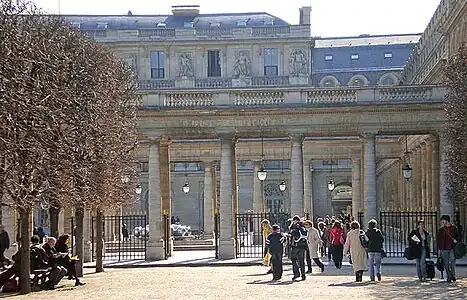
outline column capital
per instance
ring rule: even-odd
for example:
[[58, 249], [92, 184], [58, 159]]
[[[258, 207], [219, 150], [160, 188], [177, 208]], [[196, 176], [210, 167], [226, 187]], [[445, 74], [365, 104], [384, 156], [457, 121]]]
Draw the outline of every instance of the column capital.
[[364, 140], [367, 139], [375, 139], [375, 138], [377, 134], [377, 132], [363, 132], [361, 133], [360, 134], [360, 139]]
[[223, 134], [218, 134], [218, 138], [222, 141], [231, 141], [232, 143], [236, 143], [238, 141], [238, 137], [233, 133], [221, 133]]
[[216, 166], [216, 161], [203, 161], [200, 163], [202, 167], [206, 169], [208, 168], [212, 168]]
[[298, 142], [303, 143], [304, 139], [304, 135], [298, 134], [293, 134], [289, 135], [289, 136], [292, 142]]
[[140, 143], [151, 144], [158, 144], [162, 146], [169, 146], [172, 142], [172, 138], [168, 136], [163, 136], [161, 137], [148, 137], [138, 138], [138, 141], [142, 142]]

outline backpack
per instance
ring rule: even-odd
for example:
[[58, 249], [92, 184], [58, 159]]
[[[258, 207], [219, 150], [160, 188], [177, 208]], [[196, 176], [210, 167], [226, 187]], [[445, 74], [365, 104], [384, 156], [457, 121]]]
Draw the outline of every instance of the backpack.
[[359, 237], [361, 245], [364, 248], [368, 248], [369, 244], [369, 240], [364, 231], [362, 230], [360, 230], [359, 233]]
[[299, 233], [299, 237], [293, 240], [295, 246], [302, 247], [307, 247], [308, 243], [307, 242], [307, 231], [305, 227], [301, 226], [297, 226], [297, 232]]

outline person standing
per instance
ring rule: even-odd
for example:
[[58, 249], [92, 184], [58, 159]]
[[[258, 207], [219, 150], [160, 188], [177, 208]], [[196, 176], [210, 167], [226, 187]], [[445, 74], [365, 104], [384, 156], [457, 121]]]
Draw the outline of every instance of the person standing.
[[356, 221], [352, 221], [350, 225], [351, 230], [349, 232], [346, 238], [345, 244], [343, 248], [343, 256], [350, 250], [352, 260], [352, 264], [356, 277], [356, 282], [362, 282], [363, 272], [368, 270], [367, 258], [367, 254], [366, 250], [362, 245], [362, 239], [368, 240], [365, 234], [360, 228], [360, 224]]
[[293, 276], [292, 280], [298, 279], [301, 275], [302, 280], [306, 280], [305, 269], [305, 262], [304, 260], [305, 256], [305, 252], [307, 248], [307, 230], [300, 221], [300, 217], [297, 215], [295, 215], [292, 220], [289, 232], [291, 236], [291, 257], [293, 269]]
[[383, 246], [384, 238], [381, 232], [377, 227], [377, 221], [373, 219], [368, 222], [368, 230], [366, 231], [366, 235], [368, 238], [368, 262], [370, 278], [371, 281], [375, 281], [375, 267], [376, 269], [376, 276], [378, 279], [378, 281], [381, 281], [381, 265]]
[[5, 251], [9, 249], [10, 243], [10, 239], [7, 231], [5, 230], [4, 225], [0, 225], [0, 264], [2, 264], [3, 265], [6, 259], [4, 255]]
[[283, 272], [282, 255], [283, 257], [284, 244], [286, 240], [285, 235], [280, 232], [280, 228], [276, 223], [272, 227], [272, 233], [269, 234], [266, 240], [266, 245], [271, 256], [271, 260], [273, 273], [273, 280], [275, 281], [281, 279]]
[[123, 224], [122, 227], [122, 234], [123, 240], [124, 242], [128, 242], [130, 240], [129, 238], [129, 234], [128, 229], [126, 224]]
[[421, 282], [426, 281], [427, 276], [426, 267], [426, 259], [430, 258], [429, 239], [429, 234], [424, 228], [425, 224], [423, 220], [419, 220], [417, 223], [418, 228], [413, 230], [408, 237], [409, 246], [416, 261], [417, 274], [419, 279]]
[[444, 214], [441, 218], [441, 227], [438, 231], [437, 236], [438, 252], [439, 250], [445, 264], [446, 276], [447, 276], [446, 280], [450, 283], [451, 282], [456, 281], [456, 277], [455, 268], [456, 260], [454, 252], [454, 247], [456, 243], [460, 240], [460, 236], [459, 231], [456, 226], [452, 225], [450, 222], [450, 216]]
[[[267, 257], [269, 253], [269, 249], [266, 243], [266, 240], [268, 236], [272, 233], [272, 229], [273, 230], [269, 220], [265, 219], [261, 222], [262, 231], [263, 235], [264, 246], [265, 244], [263, 256], [263, 261], [266, 261], [266, 255]], [[269, 270], [268, 270], [267, 274], [273, 273], [273, 269], [272, 265], [271, 265]], [[268, 266], [271, 264], [269, 263], [265, 265]]]
[[310, 257], [310, 262], [308, 268], [308, 272], [306, 273], [310, 273], [312, 272], [311, 265], [311, 259], [314, 259], [313, 260], [321, 270], [321, 272], [324, 272], [324, 264], [320, 261], [318, 251], [318, 249], [322, 246], [323, 242], [321, 239], [319, 231], [313, 226], [313, 222], [309, 220], [304, 221], [305, 228], [306, 227], [308, 232], [307, 237], [308, 246], [307, 257], [307, 265], [308, 263], [308, 257]]
[[330, 232], [329, 238], [330, 242], [330, 253], [332, 253], [332, 258], [337, 269], [341, 269], [342, 267], [343, 253], [343, 249], [345, 241], [344, 234], [341, 224], [341, 222], [336, 220], [334, 223], [333, 227]]

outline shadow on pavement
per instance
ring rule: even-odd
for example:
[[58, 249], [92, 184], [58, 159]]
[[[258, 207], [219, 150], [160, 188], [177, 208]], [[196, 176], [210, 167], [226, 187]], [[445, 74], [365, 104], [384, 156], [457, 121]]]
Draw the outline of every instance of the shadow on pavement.
[[246, 283], [249, 284], [267, 285], [289, 285], [300, 282], [298, 281], [282, 281], [264, 280], [254, 280], [256, 281], [248, 282]]

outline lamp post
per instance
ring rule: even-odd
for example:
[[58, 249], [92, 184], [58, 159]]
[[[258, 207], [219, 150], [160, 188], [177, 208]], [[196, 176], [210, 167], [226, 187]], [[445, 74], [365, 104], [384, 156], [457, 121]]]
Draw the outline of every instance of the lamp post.
[[409, 154], [408, 149], [408, 138], [406, 134], [405, 139], [405, 150], [406, 164], [402, 167], [403, 176], [406, 182], [408, 182], [411, 178], [413, 174], [413, 170], [408, 163], [408, 158]]
[[327, 186], [329, 191], [333, 191], [335, 187], [335, 184], [333, 180], [334, 179], [330, 179]]
[[137, 195], [141, 195], [142, 191], [142, 189], [141, 185], [137, 185], [137, 188], [136, 186], [135, 191]]
[[262, 197], [261, 201], [263, 209], [261, 210], [264, 212], [265, 212], [265, 208], [264, 189], [264, 181], [266, 180], [267, 176], [267, 172], [264, 167], [263, 163], [264, 159], [264, 142], [263, 137], [262, 135], [261, 143], [262, 149], [261, 160], [261, 164], [259, 169], [257, 173], [258, 179], [260, 180], [261, 184], [261, 193]]
[[185, 168], [185, 179], [186, 179], [185, 183], [182, 188], [183, 192], [186, 194], [188, 194], [190, 190], [190, 186], [188, 182], [187, 173], [187, 163], [184, 164]]

